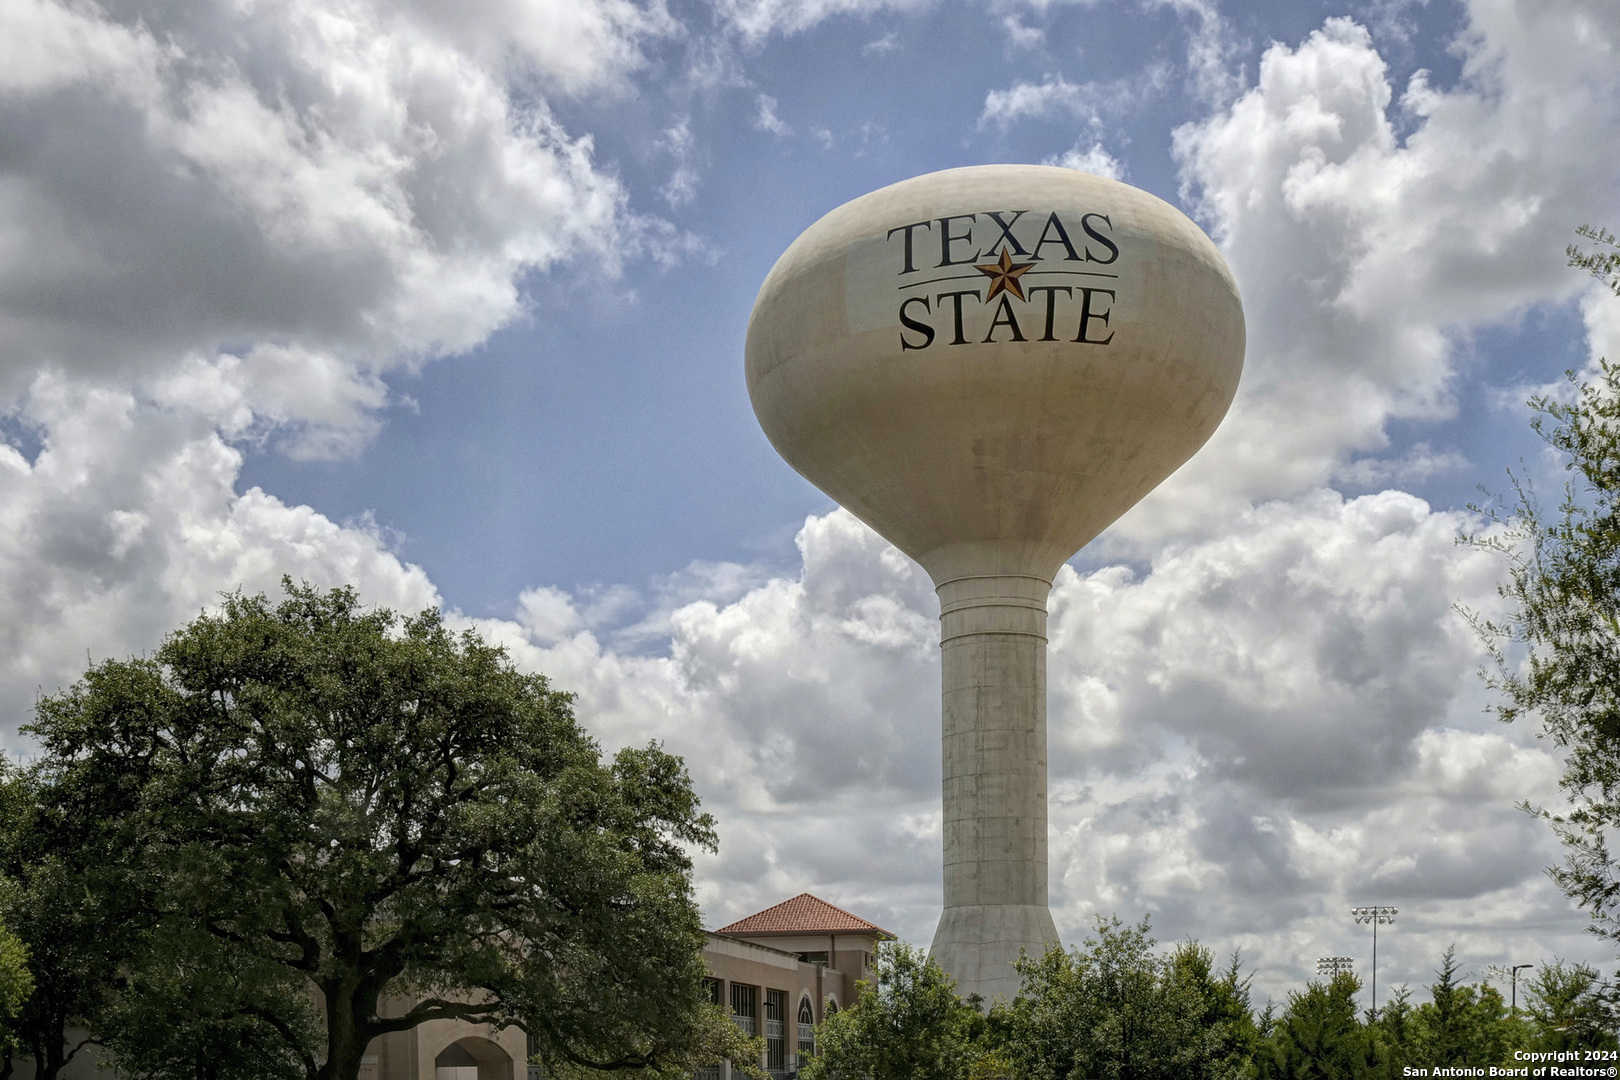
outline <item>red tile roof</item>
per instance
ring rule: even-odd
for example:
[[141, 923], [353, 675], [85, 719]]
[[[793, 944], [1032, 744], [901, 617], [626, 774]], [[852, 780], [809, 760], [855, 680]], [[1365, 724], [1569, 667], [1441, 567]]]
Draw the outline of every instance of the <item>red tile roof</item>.
[[896, 935], [806, 892], [793, 898], [720, 928], [717, 934], [742, 936], [810, 934], [866, 933], [892, 940]]

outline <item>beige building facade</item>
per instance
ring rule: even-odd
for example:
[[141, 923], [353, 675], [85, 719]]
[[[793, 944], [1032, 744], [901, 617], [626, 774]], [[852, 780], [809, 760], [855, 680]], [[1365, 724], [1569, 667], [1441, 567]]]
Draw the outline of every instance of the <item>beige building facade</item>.
[[[763, 1066], [775, 1076], [786, 1077], [796, 1073], [802, 1057], [814, 1051], [814, 1026], [855, 1000], [858, 982], [873, 977], [873, 955], [879, 942], [895, 938], [890, 932], [806, 892], [712, 932], [704, 953], [712, 999], [726, 1009], [740, 1029], [766, 1040]], [[723, 1064], [699, 1073], [699, 1080], [728, 1080], [730, 1066]]]
[[391, 1033], [372, 1041], [363, 1060], [359, 1080], [527, 1080], [527, 1034], [515, 1027], [500, 1031], [462, 1021], [438, 1020], [425, 1022], [407, 1031]]

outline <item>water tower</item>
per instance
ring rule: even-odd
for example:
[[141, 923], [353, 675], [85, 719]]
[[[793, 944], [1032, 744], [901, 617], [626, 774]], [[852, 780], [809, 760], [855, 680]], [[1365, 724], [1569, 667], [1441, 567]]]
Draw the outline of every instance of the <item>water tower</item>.
[[1058, 940], [1047, 896], [1046, 599], [1060, 566], [1189, 458], [1214, 432], [1234, 396], [1242, 366], [1245, 327], [1234, 279], [1210, 239], [1167, 202], [1119, 182], [1051, 166], [981, 166], [934, 173], [883, 188], [833, 210], [799, 236], [771, 270], [756, 300], [746, 338], [746, 374], [754, 410], [771, 443], [795, 469], [928, 570], [942, 604], [944, 908], [931, 951], [965, 994], [1011, 998], [1019, 985], [1012, 965], [1022, 948], [1037, 954]]

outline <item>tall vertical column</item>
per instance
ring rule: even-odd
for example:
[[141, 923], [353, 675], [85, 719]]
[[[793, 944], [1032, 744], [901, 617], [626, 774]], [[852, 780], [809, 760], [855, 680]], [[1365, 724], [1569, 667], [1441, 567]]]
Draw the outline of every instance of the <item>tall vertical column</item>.
[[1020, 982], [1013, 966], [1021, 948], [1036, 956], [1059, 939], [1047, 903], [1046, 602], [1051, 582], [1034, 576], [960, 577], [938, 585], [942, 631], [943, 707], [944, 910], [931, 947], [932, 956], [955, 978], [959, 994], [1011, 1000]]

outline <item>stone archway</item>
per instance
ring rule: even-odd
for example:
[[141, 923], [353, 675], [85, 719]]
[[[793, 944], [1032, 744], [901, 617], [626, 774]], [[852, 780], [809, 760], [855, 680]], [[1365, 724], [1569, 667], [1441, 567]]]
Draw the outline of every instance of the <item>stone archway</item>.
[[477, 1036], [467, 1036], [449, 1044], [435, 1057], [435, 1080], [515, 1080], [512, 1059], [500, 1046], [488, 1039]]

